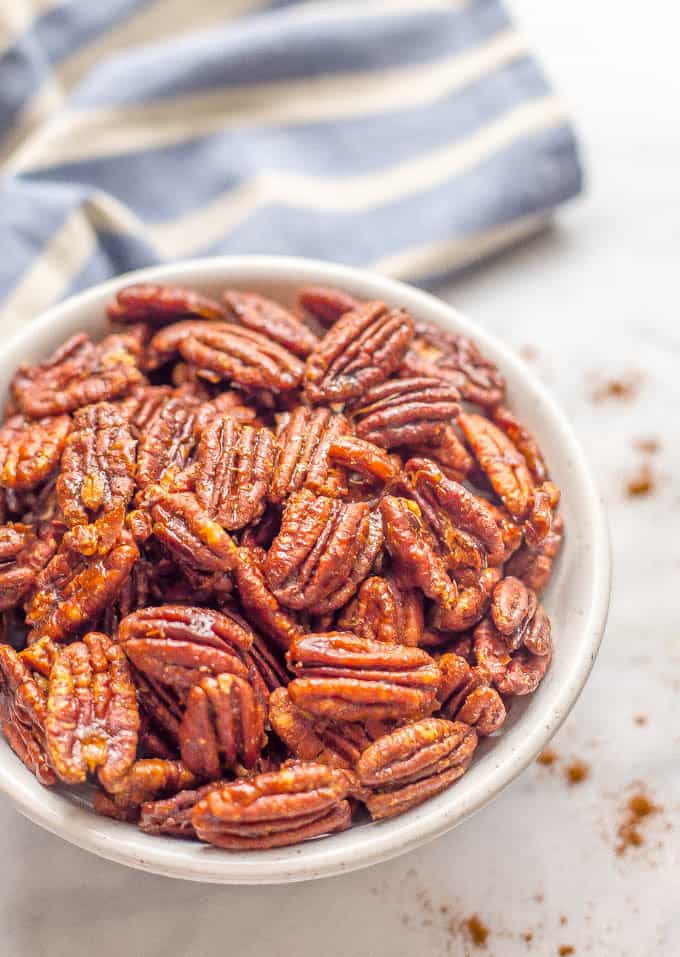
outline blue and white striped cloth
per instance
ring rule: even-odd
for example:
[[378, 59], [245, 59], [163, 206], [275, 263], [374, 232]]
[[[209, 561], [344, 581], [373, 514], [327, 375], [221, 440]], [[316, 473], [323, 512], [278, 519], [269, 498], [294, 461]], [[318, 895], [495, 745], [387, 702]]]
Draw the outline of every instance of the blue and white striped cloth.
[[10, 0], [0, 8], [0, 302], [3, 331], [67, 295], [121, 271], [163, 261], [209, 254], [260, 252], [299, 254], [365, 265], [414, 281], [431, 281], [537, 230], [557, 205], [580, 191], [581, 171], [574, 139], [562, 106], [498, 0], [336, 0], [332, 2], [234, 0]]

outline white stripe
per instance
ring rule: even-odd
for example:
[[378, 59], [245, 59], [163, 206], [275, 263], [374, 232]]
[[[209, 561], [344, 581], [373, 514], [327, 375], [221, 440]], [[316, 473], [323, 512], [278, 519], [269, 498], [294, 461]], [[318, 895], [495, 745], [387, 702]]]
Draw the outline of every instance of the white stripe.
[[543, 212], [513, 221], [472, 236], [431, 243], [415, 248], [409, 249], [381, 259], [371, 264], [371, 268], [392, 277], [408, 281], [441, 275], [470, 264], [521, 240], [536, 234], [545, 228], [550, 220], [550, 215]]
[[36, 134], [8, 163], [9, 169], [19, 172], [90, 159], [167, 146], [228, 129], [338, 120], [343, 118], [364, 116], [415, 107], [448, 95], [527, 53], [524, 41], [515, 31], [507, 30], [475, 48], [442, 60], [395, 69], [374, 70], [216, 91], [210, 93], [120, 108], [86, 110], [65, 114]]
[[9, 47], [16, 42], [19, 37], [29, 29], [35, 20], [59, 6], [66, 6], [70, 0], [9, 0], [0, 7], [0, 56], [4, 55]]

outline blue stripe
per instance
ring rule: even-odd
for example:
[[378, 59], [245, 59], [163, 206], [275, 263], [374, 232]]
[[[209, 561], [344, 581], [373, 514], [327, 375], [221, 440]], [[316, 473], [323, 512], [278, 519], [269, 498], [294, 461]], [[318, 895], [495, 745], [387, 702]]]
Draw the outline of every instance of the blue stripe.
[[[44, 181], [89, 183], [109, 192], [134, 209], [139, 216], [151, 222], [174, 218], [203, 205], [258, 173], [268, 169], [318, 176], [351, 176], [403, 162], [461, 139], [524, 102], [544, 95], [548, 90], [544, 77], [533, 60], [525, 59], [513, 62], [467, 87], [427, 105], [387, 114], [283, 128], [238, 129], [163, 148], [68, 164], [26, 176]], [[200, 170], [200, 175], [186, 177], [186, 169]]]

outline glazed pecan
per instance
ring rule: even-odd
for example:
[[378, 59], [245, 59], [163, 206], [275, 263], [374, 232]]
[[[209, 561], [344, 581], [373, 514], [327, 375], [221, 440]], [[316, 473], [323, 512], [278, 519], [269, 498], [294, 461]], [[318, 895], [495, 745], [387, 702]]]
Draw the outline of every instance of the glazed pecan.
[[181, 605], [163, 605], [158, 607], [141, 609], [128, 616], [121, 622], [118, 632], [118, 639], [135, 668], [147, 677], [183, 695], [204, 676], [215, 675], [225, 672], [248, 678], [248, 669], [243, 660], [253, 641], [253, 632], [244, 621], [231, 612]]
[[167, 484], [164, 479], [174, 475], [186, 466], [196, 441], [195, 430], [197, 404], [194, 400], [171, 396], [159, 404], [155, 411], [146, 424], [139, 442], [136, 472], [137, 484], [141, 490], [155, 483]]
[[350, 787], [347, 772], [312, 763], [299, 762], [275, 772], [265, 773], [212, 790], [194, 807], [192, 823], [200, 839], [218, 846], [234, 850], [260, 849], [284, 846], [345, 829], [351, 824], [350, 806], [345, 799]]
[[549, 619], [533, 590], [526, 587], [522, 581], [509, 575], [498, 583], [494, 589], [491, 604], [491, 614], [495, 627], [505, 638], [509, 649], [514, 652], [523, 644], [533, 653], [541, 656], [549, 653], [551, 638], [551, 628]]
[[300, 319], [280, 304], [256, 293], [228, 290], [222, 295], [231, 315], [242, 325], [263, 334], [286, 348], [292, 353], [303, 358], [312, 353], [318, 344], [318, 338]]
[[28, 641], [47, 636], [58, 641], [81, 633], [94, 623], [102, 612], [116, 597], [129, 575], [139, 556], [138, 548], [131, 539], [122, 538], [105, 556], [82, 557], [63, 545], [36, 578], [35, 586], [27, 605], [26, 620], [32, 627]]
[[500, 531], [503, 542], [504, 552], [502, 562], [504, 564], [509, 560], [520, 547], [523, 541], [523, 529], [522, 525], [514, 521], [509, 512], [502, 506], [488, 501], [487, 504], [493, 513]]
[[389, 818], [402, 813], [444, 790], [463, 774], [469, 765], [477, 744], [477, 736], [474, 730], [464, 723], [437, 718], [425, 718], [404, 727], [398, 728], [375, 741], [363, 752], [357, 764], [357, 772], [361, 784], [373, 792], [363, 799], [374, 820]]
[[494, 407], [504, 399], [505, 383], [494, 363], [483, 357], [476, 345], [467, 337], [461, 334], [451, 333], [427, 321], [420, 321], [415, 324], [415, 335], [402, 367], [406, 375], [432, 376], [444, 379], [455, 387], [463, 398], [484, 407]]
[[275, 651], [270, 648], [262, 636], [255, 633], [253, 643], [246, 656], [249, 673], [249, 680], [253, 688], [262, 701], [267, 701], [272, 691], [286, 686], [290, 678], [285, 666]]
[[521, 579], [525, 585], [540, 594], [547, 585], [551, 576], [554, 562], [562, 543], [564, 525], [560, 514], [555, 514], [552, 524], [551, 530], [535, 549], [526, 545], [522, 546], [510, 559], [506, 568], [507, 573]]
[[373, 386], [384, 381], [400, 364], [413, 333], [413, 321], [405, 311], [391, 309], [382, 302], [365, 302], [345, 314], [334, 324], [308, 358], [305, 371], [304, 392], [309, 401], [318, 404], [342, 402], [362, 395]]
[[395, 563], [398, 579], [419, 588], [442, 608], [449, 609], [455, 606], [458, 592], [456, 584], [448, 574], [443, 560], [437, 550], [431, 534], [424, 524], [419, 506], [412, 500], [385, 495], [380, 504], [386, 546]]
[[26, 423], [22, 416], [14, 416], [0, 431], [0, 460], [2, 464], [0, 475], [0, 485], [15, 490], [25, 490], [34, 489], [50, 478], [58, 465], [71, 427], [71, 418], [65, 414]]
[[18, 605], [35, 583], [38, 575], [52, 557], [56, 548], [55, 541], [48, 536], [42, 538], [38, 537], [33, 526], [15, 523], [0, 526], [0, 611], [5, 611]]
[[90, 633], [82, 640], [60, 648], [50, 672], [45, 729], [47, 751], [54, 770], [62, 781], [73, 784], [84, 782], [88, 774], [97, 771], [103, 786], [108, 787], [127, 773], [135, 760], [139, 719], [135, 687], [122, 649], [104, 634]]
[[368, 573], [382, 545], [383, 537], [381, 518], [367, 503], [345, 503], [304, 490], [291, 496], [284, 513], [280, 531], [273, 542], [264, 565], [265, 576], [272, 593], [287, 607], [321, 613], [339, 608], [355, 591], [361, 581]]
[[422, 515], [437, 538], [447, 559], [447, 565], [452, 569], [468, 567], [478, 569], [501, 563], [504, 556], [503, 540], [493, 512], [482, 498], [475, 495], [458, 482], [447, 478], [437, 465], [431, 459], [410, 459], [405, 466], [405, 472], [411, 484]]
[[196, 498], [209, 516], [228, 530], [237, 530], [258, 520], [264, 512], [266, 498], [273, 472], [276, 448], [273, 434], [267, 429], [241, 425], [229, 416], [218, 416], [204, 430], [196, 453], [194, 482]]
[[150, 742], [150, 753], [142, 753], [142, 757], [158, 757], [172, 759], [179, 757], [179, 731], [183, 714], [183, 702], [186, 695], [185, 690], [180, 697], [173, 689], [142, 673], [133, 667], [132, 672], [137, 691], [138, 702], [140, 711], [140, 726], [139, 739], [142, 752]]
[[254, 768], [265, 740], [264, 733], [265, 710], [263, 704], [248, 682], [232, 674], [222, 673], [216, 676], [206, 677], [191, 688], [187, 698], [186, 708], [180, 729], [180, 746], [182, 759], [188, 768], [201, 778], [214, 779], [224, 770], [234, 769], [238, 763], [247, 768]]
[[473, 414], [464, 414], [459, 417], [459, 424], [478, 462], [494, 490], [515, 520], [525, 518], [532, 504], [534, 484], [524, 457], [506, 435], [493, 423], [481, 415]]
[[116, 807], [120, 809], [135, 809], [147, 802], [156, 799], [164, 794], [171, 794], [192, 787], [197, 783], [196, 778], [181, 761], [152, 758], [136, 760], [126, 774], [107, 783], [106, 790]]
[[455, 653], [445, 653], [436, 660], [442, 676], [438, 697], [441, 704], [439, 714], [446, 719], [461, 721], [473, 727], [479, 736], [487, 736], [499, 730], [505, 722], [506, 710], [502, 699], [496, 690], [489, 685], [489, 677], [483, 668], [470, 666], [465, 658]]
[[256, 425], [258, 422], [256, 409], [246, 404], [244, 395], [234, 390], [226, 390], [221, 392], [213, 399], [203, 402], [197, 410], [195, 423], [196, 431], [200, 434], [215, 418], [226, 415], [240, 423]]
[[289, 495], [306, 487], [319, 494], [335, 497], [347, 490], [342, 469], [334, 468], [329, 461], [329, 450], [333, 440], [351, 433], [351, 425], [344, 415], [334, 413], [325, 408], [312, 409], [304, 406], [299, 407], [281, 417], [278, 434], [279, 453], [269, 495], [271, 501], [277, 503], [284, 501]]
[[384, 448], [422, 444], [441, 440], [445, 424], [460, 413], [459, 396], [455, 388], [438, 379], [421, 377], [391, 380], [382, 383], [362, 393], [361, 397], [350, 406], [358, 436]]
[[556, 510], [560, 500], [560, 491], [552, 482], [546, 481], [534, 490], [532, 505], [528, 516], [523, 526], [525, 541], [530, 548], [537, 548], [550, 532], [556, 515]]
[[110, 400], [128, 394], [144, 380], [139, 367], [140, 352], [138, 340], [133, 335], [110, 335], [96, 345], [83, 332], [68, 340], [48, 359], [36, 366], [21, 366], [12, 382], [12, 391], [19, 408], [31, 418], [59, 415], [93, 403]]
[[216, 320], [226, 318], [226, 311], [219, 302], [200, 293], [180, 287], [154, 284], [136, 284], [119, 290], [114, 301], [107, 308], [108, 317], [114, 321], [133, 322], [169, 323], [188, 316], [194, 316], [201, 319]]
[[393, 575], [389, 574], [383, 577], [376, 576], [366, 579], [362, 584], [355, 599], [347, 605], [338, 619], [338, 627], [342, 630], [350, 631], [362, 637], [391, 644], [418, 646], [424, 630], [423, 604], [421, 595], [417, 590], [405, 588], [399, 584]]
[[434, 707], [440, 675], [434, 660], [421, 649], [366, 639], [347, 632], [332, 632], [325, 634], [310, 634], [294, 640], [287, 654], [288, 665], [297, 676], [289, 685], [289, 693], [294, 703], [306, 712], [333, 720], [362, 721], [370, 719], [401, 719], [428, 714]]
[[472, 470], [474, 463], [453, 425], [444, 423], [439, 434], [429, 442], [410, 446], [408, 450], [412, 456], [434, 460], [447, 477], [460, 482], [464, 480]]
[[525, 695], [534, 691], [546, 673], [552, 656], [552, 646], [548, 632], [547, 641], [544, 631], [541, 636], [542, 643], [538, 645], [543, 653], [538, 655], [525, 645], [512, 653], [504, 636], [495, 627], [491, 618], [487, 617], [474, 629], [474, 651], [478, 664], [488, 673], [495, 688], [503, 695]]
[[246, 617], [250, 621], [281, 648], [287, 650], [293, 640], [302, 634], [303, 630], [294, 613], [283, 607], [269, 588], [262, 569], [262, 561], [256, 549], [240, 547], [238, 551], [234, 574], [237, 584], [240, 602]]
[[313, 285], [308, 285], [298, 291], [297, 300], [300, 307], [324, 325], [332, 325], [345, 313], [355, 310], [361, 305], [360, 301], [348, 293], [333, 287]]
[[498, 406], [493, 411], [492, 417], [493, 421], [508, 437], [512, 443], [522, 455], [535, 483], [540, 484], [546, 481], [549, 477], [547, 466], [543, 455], [535, 438], [509, 409], [503, 406]]
[[493, 590], [501, 579], [502, 572], [496, 568], [487, 568], [479, 572], [467, 571], [459, 574], [456, 578], [458, 593], [455, 605], [449, 609], [435, 608], [432, 615], [432, 623], [435, 628], [450, 632], [458, 632], [465, 631], [473, 626], [487, 613], [492, 596]]
[[386, 483], [393, 481], [399, 473], [399, 468], [393, 457], [387, 454], [384, 450], [370, 442], [351, 435], [336, 438], [330, 443], [328, 454], [330, 460], [340, 465], [349, 471], [358, 473], [371, 479]]
[[168, 835], [176, 837], [195, 837], [196, 833], [192, 823], [192, 815], [194, 807], [213, 790], [224, 786], [229, 782], [223, 781], [214, 781], [194, 790], [184, 790], [170, 797], [144, 803], [141, 807], [138, 823], [141, 830], [148, 834], [155, 835]]
[[19, 653], [19, 657], [27, 666], [31, 671], [40, 675], [44, 678], [49, 679], [51, 669], [57, 655], [60, 646], [47, 636], [26, 647]]
[[136, 388], [124, 399], [119, 402], [119, 407], [125, 416], [133, 436], [137, 440], [144, 436], [149, 424], [155, 416], [159, 408], [174, 394], [174, 390], [169, 386], [158, 386], [144, 385]]
[[61, 470], [56, 486], [57, 498], [66, 522], [71, 529], [76, 529], [69, 538], [70, 545], [85, 555], [106, 554], [120, 536], [126, 507], [135, 489], [135, 443], [123, 412], [112, 403], [103, 402], [77, 410], [74, 419], [73, 429], [63, 453]]
[[54, 785], [57, 780], [46, 753], [45, 744], [45, 722], [47, 713], [45, 689], [25, 661], [8, 644], [0, 644], [0, 726], [9, 745], [28, 769], [45, 786]]
[[154, 535], [177, 560], [183, 567], [201, 572], [225, 572], [233, 568], [236, 560], [236, 545], [219, 523], [212, 519], [199, 503], [193, 493], [168, 493], [159, 486], [149, 486], [147, 499], [153, 503], [151, 509]]

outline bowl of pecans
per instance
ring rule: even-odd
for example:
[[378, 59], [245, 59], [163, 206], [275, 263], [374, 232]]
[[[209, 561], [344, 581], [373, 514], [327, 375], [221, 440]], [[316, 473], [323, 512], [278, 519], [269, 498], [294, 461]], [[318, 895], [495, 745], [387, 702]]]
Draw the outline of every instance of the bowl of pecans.
[[55, 307], [3, 345], [0, 374], [7, 401], [0, 437], [0, 612], [0, 788], [28, 818], [73, 843], [117, 862], [173, 877], [221, 883], [276, 883], [337, 874], [387, 859], [445, 833], [495, 796], [537, 756], [573, 706], [589, 674], [603, 634], [609, 600], [610, 558], [604, 510], [581, 450], [565, 418], [535, 378], [508, 349], [446, 304], [421, 290], [358, 269], [288, 257], [243, 256], [201, 260], [143, 270], [98, 286]]

